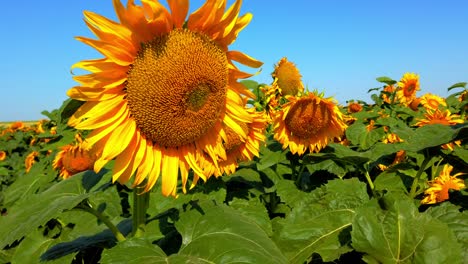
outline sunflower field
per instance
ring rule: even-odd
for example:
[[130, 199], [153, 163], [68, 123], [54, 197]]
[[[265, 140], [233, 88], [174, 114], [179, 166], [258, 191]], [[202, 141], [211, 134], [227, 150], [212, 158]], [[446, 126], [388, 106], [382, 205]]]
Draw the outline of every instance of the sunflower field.
[[249, 55], [228, 48], [253, 17], [250, 13], [239, 15], [241, 0], [226, 8], [226, 0], [209, 0], [193, 13], [188, 14], [188, 1], [168, 0], [168, 8], [153, 0], [141, 0], [141, 6], [130, 0], [125, 7], [119, 0], [113, 0], [118, 22], [86, 10], [85, 23], [97, 38], [76, 37], [82, 42], [99, 51], [104, 57], [77, 62], [72, 68], [80, 71], [72, 77], [78, 84], [67, 91], [69, 97], [58, 110], [41, 112], [46, 118], [31, 124], [16, 122], [0, 126], [0, 263], [346, 263], [468, 263], [468, 115], [468, 90], [465, 81], [449, 86], [447, 98], [424, 92], [418, 74], [409, 72], [400, 77], [377, 77], [376, 87], [368, 91], [371, 103], [352, 99], [341, 105], [323, 91], [309, 91], [303, 84], [299, 68], [284, 56], [271, 70], [271, 83], [258, 83], [240, 68], [259, 68], [263, 64]]

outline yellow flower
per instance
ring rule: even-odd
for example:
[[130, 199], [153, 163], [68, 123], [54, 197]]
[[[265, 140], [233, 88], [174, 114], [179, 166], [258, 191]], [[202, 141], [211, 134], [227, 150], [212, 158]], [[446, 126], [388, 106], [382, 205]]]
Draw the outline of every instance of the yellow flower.
[[273, 86], [277, 86], [280, 90], [282, 95], [291, 95], [295, 96], [300, 92], [304, 92], [304, 86], [301, 79], [302, 77], [294, 63], [288, 61], [286, 57], [283, 57], [278, 63], [275, 67], [274, 72], [271, 74], [274, 79]]
[[394, 143], [403, 142], [403, 141], [397, 134], [393, 133], [389, 133], [385, 135], [387, 136], [381, 141], [386, 144], [390, 144]]
[[361, 104], [354, 102], [350, 102], [348, 105], [348, 112], [350, 113], [354, 113], [362, 111], [363, 108]]
[[445, 99], [438, 96], [430, 93], [427, 93], [422, 96], [421, 97], [421, 103], [424, 107], [428, 109], [435, 110], [439, 108], [439, 105], [446, 106], [447, 106]]
[[32, 165], [36, 162], [35, 158], [39, 155], [39, 152], [35, 151], [32, 152], [26, 156], [25, 161], [26, 174], [27, 173], [28, 173], [32, 167]]
[[448, 109], [441, 111], [443, 110], [437, 109], [435, 110], [427, 109], [425, 116], [425, 119], [421, 119], [414, 125], [417, 126], [422, 126], [432, 124], [453, 125], [457, 124], [464, 123], [464, 120], [459, 118], [460, 116], [455, 114], [451, 114], [451, 113]]
[[342, 114], [333, 100], [328, 98], [322, 98], [312, 93], [308, 93], [301, 97], [287, 96], [289, 102], [283, 105], [282, 109], [276, 113], [274, 120], [274, 138], [280, 142], [284, 148], [289, 148], [293, 154], [297, 153], [301, 155], [308, 149], [312, 152], [319, 151], [335, 138], [339, 138], [343, 135], [344, 131], [347, 127], [343, 120]]
[[11, 124], [10, 124], [9, 128], [14, 131], [19, 130], [21, 130], [25, 128], [25, 124], [23, 122], [19, 121], [15, 122]]
[[412, 73], [405, 73], [402, 78], [398, 83], [398, 88], [396, 92], [396, 97], [399, 102], [404, 105], [408, 106], [416, 96], [416, 93], [419, 89], [420, 91], [419, 75]]
[[399, 150], [395, 155], [394, 161], [388, 166], [387, 166], [383, 164], [378, 164], [378, 166], [382, 171], [386, 170], [389, 166], [392, 166], [400, 163], [404, 161], [405, 161], [406, 157], [406, 151], [402, 150]]
[[421, 202], [423, 204], [433, 204], [437, 203], [442, 202], [449, 199], [449, 190], [460, 190], [466, 187], [462, 179], [456, 178], [465, 173], [458, 173], [454, 175], [450, 175], [453, 169], [452, 165], [445, 164], [439, 176], [433, 180], [429, 182], [429, 188], [424, 192], [426, 196], [425, 196]]
[[[265, 141], [266, 118], [264, 113], [257, 112], [253, 109], [248, 109], [249, 114], [252, 114], [253, 122], [248, 124], [240, 123], [241, 126], [247, 135], [246, 140], [239, 136], [236, 132], [229, 128], [225, 130], [225, 135], [221, 135], [221, 139], [226, 150], [226, 158], [217, 160], [217, 166], [207, 155], [203, 155], [200, 159], [200, 166], [207, 178], [213, 175], [217, 177], [223, 174], [231, 174], [235, 172], [239, 162], [243, 161], [252, 160], [255, 156], [259, 157], [260, 144]], [[195, 174], [194, 182], [199, 179]]]
[[60, 169], [60, 176], [66, 179], [80, 172], [93, 169], [95, 160], [97, 159], [96, 153], [92, 150], [85, 148], [81, 142], [76, 145], [72, 145], [72, 144], [62, 147], [60, 152], [58, 152], [53, 162], [53, 169]]
[[392, 103], [391, 96], [395, 91], [395, 87], [392, 85], [388, 85], [386, 86], [385, 86], [381, 95], [383, 101], [389, 104], [391, 104]]
[[227, 47], [235, 41], [240, 31], [247, 26], [253, 16], [249, 13], [239, 17], [241, 1], [237, 0], [225, 13], [227, 0], [209, 0], [186, 19], [189, 7], [189, 0], [168, 0], [169, 11], [156, 0], [142, 0], [142, 7], [129, 0], [126, 9], [119, 0], [113, 0], [119, 23], [91, 12], [85, 12], [86, 23], [98, 40], [81, 37], [78, 40], [94, 48], [104, 55], [103, 59], [81, 61], [72, 67], [87, 70], [90, 74], [73, 77], [80, 85], [69, 90], [68, 95], [73, 99], [86, 101], [69, 120], [69, 125], [79, 129], [93, 130], [86, 139], [85, 143], [103, 152], [93, 167], [97, 172], [109, 161], [116, 158], [112, 180], [126, 183], [135, 174], [133, 185], [138, 185], [147, 179], [145, 191], [150, 190], [161, 176], [163, 196], [176, 195], [180, 172], [184, 193], [191, 167], [199, 177], [206, 178], [197, 164], [198, 158], [206, 153], [214, 161], [227, 155], [218, 135], [224, 133], [224, 126], [228, 127], [244, 138], [248, 137], [237, 122], [252, 123], [252, 118], [244, 108], [244, 96], [255, 97], [246, 87], [239, 83], [238, 79], [253, 76], [238, 69], [234, 61], [257, 68], [263, 64], [240, 51], [230, 51]]
[[2, 161], [6, 159], [6, 152], [4, 151], [0, 151], [0, 161]]
[[441, 145], [441, 148], [447, 150], [454, 151], [455, 146], [456, 146], [460, 147], [462, 142], [461, 140], [457, 140], [455, 141]]

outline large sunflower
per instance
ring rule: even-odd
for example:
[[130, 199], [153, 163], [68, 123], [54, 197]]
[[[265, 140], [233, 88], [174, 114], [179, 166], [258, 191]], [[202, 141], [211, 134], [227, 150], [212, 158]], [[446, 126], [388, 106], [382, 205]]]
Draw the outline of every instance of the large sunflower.
[[112, 179], [125, 184], [135, 172], [134, 185], [138, 185], [147, 179], [145, 191], [151, 189], [161, 175], [163, 195], [175, 195], [180, 172], [184, 192], [190, 168], [201, 177], [206, 177], [200, 171], [197, 157], [206, 153], [214, 161], [227, 155], [221, 141], [217, 140], [220, 133], [224, 133], [224, 126], [228, 127], [243, 137], [247, 136], [237, 122], [249, 123], [253, 120], [244, 108], [242, 95], [254, 96], [236, 80], [252, 76], [241, 71], [234, 65], [233, 61], [252, 67], [260, 67], [262, 63], [241, 52], [228, 50], [228, 46], [235, 41], [238, 34], [251, 20], [252, 14], [239, 15], [241, 1], [237, 0], [225, 13], [227, 0], [209, 0], [186, 19], [189, 7], [189, 0], [168, 0], [169, 11], [156, 0], [141, 0], [142, 5], [136, 5], [133, 0], [129, 0], [126, 9], [119, 0], [113, 0], [119, 23], [91, 12], [84, 12], [86, 24], [98, 39], [78, 37], [79, 41], [89, 45], [104, 55], [102, 59], [80, 61], [72, 67], [87, 70], [90, 74], [73, 77], [80, 85], [67, 92], [72, 99], [86, 101], [70, 119], [69, 124], [79, 129], [93, 130], [86, 139], [87, 144], [102, 150], [102, 155], [96, 162], [94, 168], [97, 172], [109, 161], [116, 158]]
[[398, 83], [398, 88], [396, 92], [396, 97], [401, 104], [408, 106], [416, 97], [416, 92], [421, 89], [420, 88], [419, 75], [418, 75], [414, 73], [405, 73], [401, 79]]
[[421, 99], [420, 103], [427, 109], [435, 110], [439, 108], [440, 105], [446, 107], [447, 105], [444, 98], [441, 97], [430, 93], [427, 93], [422, 96], [421, 95]]
[[299, 97], [287, 96], [289, 102], [283, 105], [281, 110], [276, 113], [274, 120], [274, 138], [280, 142], [284, 148], [289, 148], [293, 154], [297, 153], [301, 155], [308, 149], [311, 151], [319, 151], [335, 138], [340, 138], [343, 134], [347, 126], [343, 120], [342, 114], [337, 106], [332, 99], [323, 98], [313, 93], [309, 93]]
[[425, 118], [423, 119], [419, 119], [417, 123], [415, 123], [415, 126], [421, 126], [433, 124], [437, 124], [448, 125], [448, 126], [453, 125], [464, 123], [464, 120], [460, 118], [460, 115], [454, 114], [451, 113], [448, 109], [444, 110], [437, 109], [435, 110], [427, 109], [425, 115], [424, 113]]

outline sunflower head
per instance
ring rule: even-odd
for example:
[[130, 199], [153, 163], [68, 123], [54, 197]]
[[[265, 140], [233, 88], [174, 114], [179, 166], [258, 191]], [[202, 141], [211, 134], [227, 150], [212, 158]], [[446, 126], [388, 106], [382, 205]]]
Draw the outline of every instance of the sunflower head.
[[24, 164], [25, 164], [26, 172], [27, 173], [29, 172], [33, 165], [36, 161], [36, 157], [40, 156], [39, 155], [39, 152], [35, 151], [33, 151], [26, 156]]
[[442, 170], [439, 175], [433, 180], [429, 182], [429, 188], [424, 192], [425, 196], [421, 202], [423, 204], [433, 204], [437, 203], [442, 202], [449, 199], [449, 190], [460, 190], [466, 188], [466, 187], [462, 179], [457, 178], [465, 173], [458, 173], [454, 175], [450, 175], [453, 169], [452, 165], [445, 164]]
[[416, 126], [422, 126], [432, 124], [452, 125], [464, 123], [464, 120], [460, 118], [460, 116], [455, 114], [451, 114], [451, 112], [447, 109], [443, 110], [437, 109], [436, 110], [426, 109], [425, 117], [424, 119], [420, 119], [415, 125]]
[[[229, 47], [236, 39], [240, 31], [245, 28], [252, 18], [251, 14], [239, 15], [242, 0], [237, 0], [226, 10], [227, 0], [210, 0], [188, 16], [189, 1], [168, 0], [169, 9], [155, 0], [141, 1], [141, 6], [130, 0], [125, 8], [119, 0], [115, 0], [114, 5], [119, 21], [115, 22], [92, 12], [85, 12], [85, 22], [98, 39], [78, 37], [79, 41], [89, 45], [104, 55], [101, 59], [80, 61], [73, 66], [90, 72], [90, 74], [73, 77], [80, 85], [69, 90], [68, 94], [71, 98], [85, 102], [69, 120], [69, 125], [79, 129], [92, 130], [84, 142], [87, 148], [92, 147], [101, 154], [94, 163], [94, 168], [97, 172], [108, 162], [114, 159], [113, 180], [125, 183], [134, 175], [133, 186], [146, 182], [145, 191], [149, 191], [161, 176], [163, 194], [176, 196], [180, 174], [183, 192], [188, 179], [189, 172], [192, 168], [196, 177], [207, 178], [200, 161], [204, 156], [215, 164], [226, 157], [226, 147], [220, 138], [230, 128], [245, 141], [248, 136], [242, 127], [253, 123], [253, 118], [244, 108], [246, 97], [253, 97], [252, 93], [237, 80], [253, 76], [238, 69], [234, 61], [257, 69], [262, 63], [239, 51], [230, 51]], [[66, 152], [85, 157], [81, 151], [70, 148]]]
[[97, 155], [93, 150], [85, 148], [81, 142], [76, 145], [71, 144], [63, 147], [60, 152], [58, 152], [53, 162], [53, 169], [60, 169], [60, 176], [66, 179], [80, 172], [93, 169], [95, 160], [97, 159]]
[[388, 85], [384, 87], [382, 93], [381, 92], [381, 96], [383, 100], [383, 101], [389, 104], [393, 103], [392, 102], [392, 96], [395, 91], [395, 87], [392, 85]]
[[422, 96], [421, 97], [421, 104], [427, 109], [435, 110], [439, 108], [439, 106], [443, 106], [446, 107], [447, 105], [444, 98], [440, 98], [442, 97], [429, 93], [427, 93]]
[[348, 113], [356, 113], [362, 111], [363, 108], [362, 105], [356, 102], [350, 102], [348, 105], [347, 110], [348, 108]]
[[19, 130], [21, 130], [25, 128], [25, 124], [23, 122], [19, 121], [15, 122], [11, 124], [10, 124], [9, 128], [14, 131]]
[[308, 148], [311, 152], [320, 150], [335, 138], [339, 138], [343, 135], [344, 131], [347, 127], [343, 119], [342, 114], [334, 101], [328, 98], [323, 98], [313, 93], [309, 93], [300, 97], [288, 96], [289, 102], [283, 105], [282, 109], [276, 113], [274, 120], [274, 138], [280, 142], [284, 148], [289, 148], [293, 154], [297, 153], [301, 156]]
[[283, 57], [278, 63], [275, 67], [274, 71], [272, 74], [274, 81], [273, 85], [277, 85], [279, 88], [283, 96], [288, 95], [292, 95], [294, 96], [304, 91], [304, 86], [301, 79], [302, 77], [294, 63], [288, 61], [286, 57]]
[[6, 159], [6, 152], [4, 151], [0, 151], [0, 161], [2, 161]]
[[405, 73], [401, 79], [398, 83], [398, 88], [396, 92], [396, 97], [399, 102], [404, 105], [408, 106], [411, 102], [416, 96], [416, 93], [419, 89], [420, 91], [419, 75], [418, 75], [414, 73]]

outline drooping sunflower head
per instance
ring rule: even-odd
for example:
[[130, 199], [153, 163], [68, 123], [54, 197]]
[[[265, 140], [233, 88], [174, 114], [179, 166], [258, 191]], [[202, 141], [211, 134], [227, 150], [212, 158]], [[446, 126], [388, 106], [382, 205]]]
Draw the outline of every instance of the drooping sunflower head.
[[428, 109], [426, 109], [425, 117], [424, 119], [420, 119], [415, 125], [416, 126], [422, 126], [432, 124], [452, 125], [464, 123], [464, 120], [460, 118], [460, 115], [455, 114], [451, 114], [451, 112], [447, 109], [443, 110], [439, 109], [434, 110]]
[[94, 163], [98, 157], [98, 153], [95, 152], [95, 150], [86, 148], [82, 142], [75, 144], [70, 144], [62, 147], [61, 150], [57, 154], [53, 162], [53, 168], [60, 171], [60, 176], [66, 179], [80, 172], [88, 170], [92, 170], [94, 167]]
[[423, 204], [433, 204], [437, 203], [442, 202], [449, 199], [449, 190], [460, 190], [466, 188], [463, 179], [457, 178], [465, 173], [458, 173], [454, 175], [450, 175], [454, 167], [448, 164], [445, 164], [442, 170], [439, 175], [433, 180], [429, 182], [429, 188], [424, 192], [425, 196], [421, 202]]
[[421, 104], [427, 109], [435, 110], [439, 108], [439, 106], [444, 106], [446, 107], [447, 105], [444, 98], [440, 98], [442, 97], [429, 93], [427, 93], [422, 96], [421, 97]]
[[283, 105], [282, 109], [276, 113], [274, 120], [274, 138], [280, 142], [284, 149], [288, 147], [292, 153], [302, 155], [308, 148], [311, 152], [320, 150], [335, 138], [340, 138], [343, 134], [347, 126], [344, 121], [341, 113], [338, 107], [332, 99], [327, 98], [323, 98], [313, 93], [308, 93], [300, 97], [288, 96], [289, 102]]
[[404, 105], [409, 105], [411, 102], [416, 96], [416, 93], [419, 89], [420, 91], [419, 75], [418, 75], [414, 73], [405, 73], [401, 79], [398, 83], [398, 88], [396, 93], [396, 97], [399, 102]]
[[252, 75], [239, 70], [234, 61], [250, 67], [260, 67], [262, 63], [241, 52], [228, 50], [228, 46], [235, 41], [239, 33], [251, 20], [252, 14], [239, 15], [241, 1], [237, 0], [226, 10], [227, 0], [207, 0], [203, 6], [187, 17], [189, 1], [168, 0], [169, 11], [156, 0], [143, 0], [141, 7], [130, 0], [125, 8], [119, 0], [113, 0], [119, 23], [91, 12], [85, 12], [86, 23], [97, 39], [79, 37], [78, 40], [94, 48], [105, 56], [101, 59], [81, 61], [73, 66], [90, 72], [90, 74], [73, 77], [80, 85], [69, 90], [68, 95], [73, 99], [86, 101], [69, 120], [69, 125], [79, 129], [93, 130], [86, 139], [85, 144], [103, 153], [95, 162], [94, 169], [98, 172], [109, 160], [116, 159], [112, 179], [125, 183], [134, 175], [134, 186], [146, 182], [145, 192], [151, 189], [161, 175], [163, 195], [176, 195], [180, 172], [184, 191], [190, 168], [201, 177], [205, 177], [198, 165], [198, 158], [205, 154], [214, 161], [226, 156], [224, 146], [217, 138], [224, 133], [225, 127], [232, 129], [242, 137], [247, 137], [236, 120], [242, 123], [252, 123], [252, 118], [244, 108], [244, 97], [254, 95], [238, 82], [238, 78], [248, 78]]
[[302, 76], [299, 71], [295, 64], [289, 61], [284, 56], [278, 63], [275, 67], [274, 72], [271, 74], [274, 80], [273, 85], [277, 85], [280, 90], [282, 95], [291, 95], [295, 96], [299, 93], [304, 91], [304, 86], [301, 80]]

